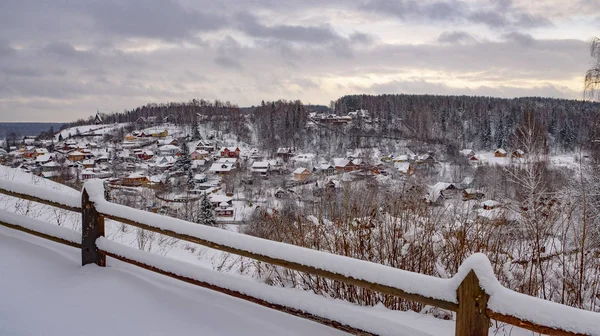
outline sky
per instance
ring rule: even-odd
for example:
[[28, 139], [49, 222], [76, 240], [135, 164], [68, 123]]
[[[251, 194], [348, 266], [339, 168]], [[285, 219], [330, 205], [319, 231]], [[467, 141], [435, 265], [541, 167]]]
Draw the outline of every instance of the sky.
[[214, 1], [209, 0], [1, 0], [0, 5], [0, 121], [69, 121], [102, 112], [119, 112], [146, 104], [201, 99], [229, 101], [240, 106], [258, 105], [262, 100], [299, 99], [305, 103], [326, 104], [346, 94], [376, 94], [387, 93], [480, 95], [504, 97], [535, 96], [582, 99], [584, 73], [591, 65], [588, 48], [592, 37], [600, 35], [600, 0], [546, 0], [542, 1], [492, 0], [245, 0]]

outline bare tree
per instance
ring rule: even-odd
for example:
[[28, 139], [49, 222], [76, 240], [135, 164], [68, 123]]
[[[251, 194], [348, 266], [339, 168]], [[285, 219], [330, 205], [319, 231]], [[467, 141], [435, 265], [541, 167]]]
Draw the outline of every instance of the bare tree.
[[590, 56], [594, 59], [594, 63], [592, 67], [586, 72], [585, 81], [585, 96], [591, 99], [599, 95], [597, 91], [600, 86], [600, 38], [596, 37], [591, 40], [590, 46]]

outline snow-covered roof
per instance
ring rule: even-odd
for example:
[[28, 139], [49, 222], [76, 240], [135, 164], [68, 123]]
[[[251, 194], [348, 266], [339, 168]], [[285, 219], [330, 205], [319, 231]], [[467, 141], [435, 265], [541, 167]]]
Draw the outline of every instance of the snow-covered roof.
[[37, 156], [35, 161], [38, 162], [46, 162], [51, 160], [52, 158], [53, 157], [49, 154], [45, 154]]
[[268, 169], [270, 165], [268, 161], [255, 161], [252, 165], [252, 167], [253, 169], [258, 168], [266, 168]]
[[482, 205], [488, 207], [497, 207], [503, 205], [500, 202], [492, 200], [487, 200], [483, 202], [482, 201]]
[[230, 197], [225, 195], [219, 194], [210, 194], [209, 197], [210, 202], [213, 203], [219, 203], [219, 204], [224, 202], [227, 203], [233, 200], [234, 199]]
[[194, 179], [197, 180], [202, 180], [207, 178], [208, 177], [204, 174], [195, 174]]
[[215, 162], [220, 163], [230, 163], [232, 164], [237, 163], [237, 158], [220, 158]]
[[350, 164], [350, 160], [343, 158], [334, 158], [333, 161], [335, 167], [344, 167], [348, 165], [349, 162]]
[[213, 163], [209, 169], [209, 171], [214, 172], [228, 172], [234, 169], [236, 169], [235, 168], [234, 164], [228, 163], [222, 163], [216, 162], [218, 163]]
[[87, 169], [85, 169], [81, 171], [81, 174], [84, 175], [96, 175], [96, 174], [93, 170]]
[[399, 170], [400, 172], [405, 173], [405, 174], [409, 172], [410, 167], [410, 163], [408, 162], [398, 162], [396, 163], [395, 164], [395, 168]]
[[500, 148], [496, 149], [495, 153], [505, 154], [507, 153], [506, 150], [503, 149], [503, 148]]
[[454, 185], [452, 183], [444, 182], [439, 182], [429, 188], [428, 200], [431, 202], [436, 202], [440, 198], [442, 190], [443, 191]]
[[139, 178], [143, 178], [147, 176], [144, 173], [140, 172], [135, 172], [130, 174], [126, 177], [128, 178], [133, 179]]
[[294, 170], [293, 174], [301, 174], [305, 172], [306, 171], [311, 172], [306, 168], [296, 168], [298, 169]]
[[471, 149], [462, 149], [460, 152], [460, 154], [467, 156], [472, 155], [474, 155], [474, 151]]
[[60, 166], [57, 162], [53, 161], [52, 161], [42, 164], [42, 167], [58, 167]]

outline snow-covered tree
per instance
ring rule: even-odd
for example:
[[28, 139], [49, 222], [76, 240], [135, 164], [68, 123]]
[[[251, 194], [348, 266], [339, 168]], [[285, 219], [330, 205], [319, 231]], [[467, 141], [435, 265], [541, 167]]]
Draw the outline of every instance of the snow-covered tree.
[[181, 147], [181, 152], [173, 166], [173, 170], [176, 171], [181, 171], [186, 172], [190, 171], [192, 165], [192, 161], [187, 143], [185, 142], [184, 141]]
[[194, 141], [196, 141], [202, 139], [201, 135], [198, 128], [199, 127], [197, 119], [197, 117], [194, 117], [193, 120], [191, 128], [192, 127], [191, 139]]
[[189, 191], [195, 188], [194, 174], [192, 170], [188, 170], [187, 181], [187, 190]]
[[209, 226], [217, 226], [217, 225], [212, 207], [212, 204], [211, 204], [207, 194], [205, 194], [202, 198], [200, 206], [198, 212], [196, 220], [197, 223]]

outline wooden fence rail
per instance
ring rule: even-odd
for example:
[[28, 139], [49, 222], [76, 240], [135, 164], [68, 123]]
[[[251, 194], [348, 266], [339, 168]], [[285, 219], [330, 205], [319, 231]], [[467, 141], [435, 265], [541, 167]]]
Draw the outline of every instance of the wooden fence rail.
[[225, 288], [184, 277], [142, 262], [129, 259], [114, 253], [99, 249], [96, 245], [97, 239], [104, 236], [104, 219], [107, 218], [143, 229], [223, 251], [341, 282], [429, 305], [456, 312], [456, 323], [455, 334], [479, 336], [488, 335], [491, 319], [513, 325], [536, 332], [551, 335], [582, 335], [551, 326], [544, 326], [509, 315], [496, 312], [487, 307], [489, 296], [482, 288], [475, 272], [471, 270], [458, 287], [456, 295], [457, 303], [408, 292], [400, 288], [358, 278], [321, 268], [305, 265], [298, 262], [266, 255], [245, 249], [238, 248], [195, 236], [165, 229], [140, 220], [135, 220], [97, 210], [97, 204], [92, 200], [85, 187], [81, 195], [81, 207], [67, 205], [37, 196], [33, 193], [19, 192], [5, 188], [0, 183], [0, 193], [72, 211], [82, 213], [82, 222], [81, 245], [62, 237], [37, 231], [19, 223], [15, 218], [0, 220], [1, 225], [81, 249], [83, 265], [94, 263], [99, 266], [105, 266], [107, 256], [174, 278], [214, 290], [275, 309], [321, 323], [355, 334], [372, 334], [366, 331], [289, 307], [273, 303]]

